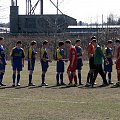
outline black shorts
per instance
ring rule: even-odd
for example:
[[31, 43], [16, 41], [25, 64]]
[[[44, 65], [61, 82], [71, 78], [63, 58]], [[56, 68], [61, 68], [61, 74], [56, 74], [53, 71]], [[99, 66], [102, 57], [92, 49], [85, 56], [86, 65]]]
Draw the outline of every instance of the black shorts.
[[94, 63], [94, 57], [90, 57], [89, 60], [89, 64], [90, 70], [93, 69], [97, 68], [96, 67]]

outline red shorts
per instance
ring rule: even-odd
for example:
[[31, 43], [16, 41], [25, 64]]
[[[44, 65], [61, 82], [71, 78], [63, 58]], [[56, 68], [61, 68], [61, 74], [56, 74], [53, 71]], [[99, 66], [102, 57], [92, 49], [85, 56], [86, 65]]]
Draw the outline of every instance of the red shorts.
[[67, 71], [68, 72], [76, 72], [76, 66], [72, 66], [72, 68], [69, 64]]
[[116, 65], [116, 69], [119, 70], [120, 70], [120, 58], [118, 61], [117, 59]]

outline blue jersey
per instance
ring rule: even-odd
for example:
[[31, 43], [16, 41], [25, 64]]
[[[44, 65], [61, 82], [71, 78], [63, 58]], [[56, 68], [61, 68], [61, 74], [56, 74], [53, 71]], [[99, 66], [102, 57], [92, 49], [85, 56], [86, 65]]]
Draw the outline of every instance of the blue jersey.
[[36, 53], [35, 49], [34, 49], [30, 47], [28, 51], [28, 60], [30, 60], [35, 61], [35, 57]]
[[76, 48], [77, 54], [77, 63], [76, 68], [77, 70], [81, 70], [83, 65], [82, 58], [81, 59], [82, 55], [82, 48], [79, 46], [74, 47]]
[[46, 72], [49, 66], [48, 63], [48, 59], [47, 61], [48, 57], [47, 49], [42, 47], [40, 51], [41, 58], [40, 58], [42, 69], [43, 72]]
[[104, 71], [108, 72], [112, 72], [112, 67], [113, 63], [112, 58], [112, 48], [110, 48], [106, 47], [104, 51], [105, 58], [104, 61]]
[[36, 53], [35, 48], [34, 50], [31, 46], [28, 50], [28, 70], [34, 70], [35, 62], [35, 57]]
[[6, 61], [5, 56], [3, 45], [0, 45], [0, 60], [2, 61], [3, 65], [6, 65]]
[[59, 48], [57, 50], [57, 56], [56, 54], [57, 60], [62, 61], [63, 61], [64, 57], [64, 50]]
[[64, 59], [63, 61], [64, 57], [64, 50], [59, 48], [57, 50], [57, 56], [56, 54], [57, 60], [56, 71], [59, 72], [64, 72]]
[[113, 64], [112, 57], [112, 48], [110, 48], [106, 47], [104, 51], [105, 59], [105, 63], [106, 65], [111, 64], [112, 65]]
[[15, 47], [11, 50], [10, 55], [12, 58], [12, 64], [18, 65], [22, 65], [22, 61], [25, 56], [24, 51], [22, 48], [19, 48]]

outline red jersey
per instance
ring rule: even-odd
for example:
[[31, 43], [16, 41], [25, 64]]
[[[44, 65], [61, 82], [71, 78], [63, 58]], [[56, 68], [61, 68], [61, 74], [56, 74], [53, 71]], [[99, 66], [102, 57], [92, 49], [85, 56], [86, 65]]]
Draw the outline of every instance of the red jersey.
[[77, 52], [75, 47], [73, 46], [71, 46], [69, 56], [70, 64], [72, 62], [73, 56], [74, 54], [75, 56], [73, 64], [74, 63], [78, 62], [77, 61]]
[[91, 56], [89, 55], [94, 54], [95, 48], [93, 44], [91, 43], [89, 43], [88, 48], [88, 56]]
[[120, 59], [120, 45], [117, 49], [117, 57], [116, 55], [117, 59]]
[[[68, 67], [67, 71], [75, 72], [76, 71], [77, 57], [77, 52], [75, 47], [73, 46], [71, 46], [69, 55], [69, 59], [70, 63]], [[73, 62], [73, 66], [71, 67], [73, 56], [74, 54], [75, 57]]]
[[118, 47], [116, 52], [117, 52], [116, 58], [117, 57], [116, 65], [116, 69], [119, 70], [120, 70], [120, 47]]

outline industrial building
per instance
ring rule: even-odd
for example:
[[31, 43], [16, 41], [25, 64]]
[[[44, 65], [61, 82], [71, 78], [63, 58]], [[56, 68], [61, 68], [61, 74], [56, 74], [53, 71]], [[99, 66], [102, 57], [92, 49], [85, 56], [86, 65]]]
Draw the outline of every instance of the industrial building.
[[[69, 26], [77, 25], [77, 23], [76, 19], [73, 18], [64, 14], [61, 11], [61, 14], [48, 14], [50, 15], [43, 14], [43, 0], [38, 0], [34, 7], [31, 7], [31, 0], [26, 0], [26, 15], [19, 15], [19, 6], [17, 4], [17, 0], [11, 0], [10, 13], [10, 32], [13, 33], [59, 33], [64, 32], [67, 28]], [[39, 2], [40, 2], [40, 7], [41, 13], [39, 15], [35, 15], [34, 12], [34, 11], [36, 7]], [[53, 4], [56, 8], [59, 12], [59, 9]]]

